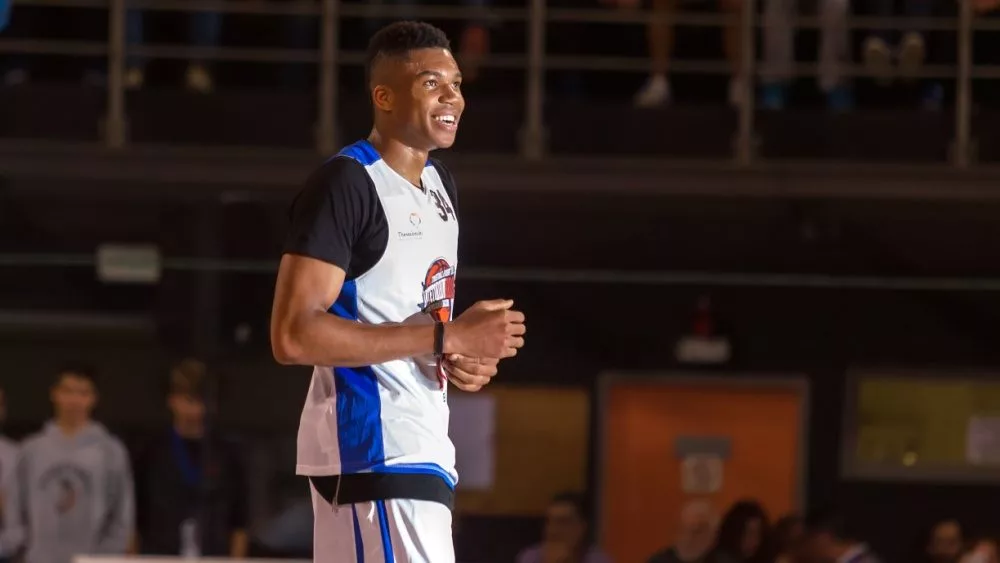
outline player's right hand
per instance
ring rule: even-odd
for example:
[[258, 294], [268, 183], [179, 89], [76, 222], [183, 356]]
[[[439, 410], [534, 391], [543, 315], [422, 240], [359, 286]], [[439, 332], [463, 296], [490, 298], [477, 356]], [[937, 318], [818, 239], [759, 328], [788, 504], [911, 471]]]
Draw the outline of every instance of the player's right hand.
[[470, 357], [506, 358], [513, 357], [524, 344], [525, 324], [525, 317], [522, 312], [513, 310], [513, 300], [489, 300], [476, 303], [460, 315], [445, 328], [445, 352], [462, 354]]

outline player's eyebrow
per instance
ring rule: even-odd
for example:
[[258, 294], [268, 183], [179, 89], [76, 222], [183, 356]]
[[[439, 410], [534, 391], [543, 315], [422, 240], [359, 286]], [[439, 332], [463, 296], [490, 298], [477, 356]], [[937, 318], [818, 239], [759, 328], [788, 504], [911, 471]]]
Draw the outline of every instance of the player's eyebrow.
[[[442, 72], [435, 70], [425, 70], [418, 72], [417, 77], [420, 78], [427, 77], [442, 78], [445, 76]], [[455, 72], [455, 79], [462, 80], [462, 76], [461, 72]]]

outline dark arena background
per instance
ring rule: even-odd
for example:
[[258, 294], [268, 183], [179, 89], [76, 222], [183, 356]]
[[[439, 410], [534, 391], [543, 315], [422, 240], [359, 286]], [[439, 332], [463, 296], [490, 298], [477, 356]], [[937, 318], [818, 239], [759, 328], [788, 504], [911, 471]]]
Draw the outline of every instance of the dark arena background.
[[[847, 45], [836, 101], [817, 87], [824, 27], [821, 2], [806, 2], [775, 24], [779, 0], [698, 1], [628, 5], [542, 0], [438, 4], [285, 0], [13, 0], [0, 50], [0, 386], [7, 406], [2, 435], [21, 441], [53, 418], [52, 383], [68, 363], [94, 366], [99, 394], [94, 417], [126, 445], [137, 496], [128, 549], [76, 554], [80, 563], [144, 559], [142, 450], [172, 427], [167, 402], [173, 368], [184, 358], [199, 360], [209, 374], [204, 395], [208, 427], [229, 438], [240, 478], [225, 486], [238, 499], [233, 528], [246, 542], [223, 557], [309, 559], [312, 531], [308, 485], [294, 474], [296, 428], [311, 369], [279, 366], [271, 356], [268, 329], [274, 280], [291, 201], [311, 170], [371, 127], [361, 68], [365, 40], [379, 26], [399, 17], [428, 20], [447, 30], [466, 73], [467, 108], [455, 148], [439, 154], [459, 182], [460, 252], [457, 311], [480, 299], [510, 297], [527, 316], [527, 345], [481, 394], [450, 393], [460, 473], [454, 528], [459, 563], [510, 563], [533, 544], [553, 542], [553, 527], [575, 526], [614, 563], [739, 561], [848, 563], [775, 527], [782, 517], [836, 513], [837, 530], [810, 527], [806, 540], [827, 532], [845, 549], [864, 544], [885, 563], [996, 561], [1000, 454], [1000, 32], [990, 1], [934, 0], [921, 13], [910, 0], [888, 12], [865, 0], [846, 7]], [[670, 21], [675, 31], [669, 73], [651, 76], [646, 22]], [[794, 26], [792, 71], [776, 90], [768, 44]], [[587, 502], [566, 522], [555, 495], [576, 492]], [[205, 486], [193, 498], [203, 525], [218, 492]], [[224, 453], [206, 442], [202, 460], [209, 469]], [[0, 469], [8, 490], [23, 472]], [[727, 64], [721, 38], [728, 25], [731, 42]], [[893, 53], [888, 69], [877, 65], [882, 52]], [[879, 45], [881, 28], [900, 29]], [[671, 559], [649, 559], [672, 545]]]

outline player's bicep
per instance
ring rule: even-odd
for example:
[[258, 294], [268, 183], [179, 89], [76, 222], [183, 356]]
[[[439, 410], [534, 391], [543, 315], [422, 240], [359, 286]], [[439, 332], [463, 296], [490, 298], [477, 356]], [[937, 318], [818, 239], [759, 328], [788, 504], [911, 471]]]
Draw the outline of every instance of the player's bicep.
[[272, 349], [276, 358], [280, 361], [294, 362], [298, 354], [301, 337], [310, 318], [318, 314], [325, 314], [338, 297], [346, 276], [344, 269], [331, 263], [311, 257], [287, 253], [281, 259], [278, 272], [271, 318], [271, 335]]
[[328, 310], [338, 297], [346, 276], [345, 271], [339, 266], [310, 257], [286, 253], [282, 258], [279, 268], [275, 293], [275, 318], [280, 322], [289, 322], [295, 316], [307, 313], [324, 312]]

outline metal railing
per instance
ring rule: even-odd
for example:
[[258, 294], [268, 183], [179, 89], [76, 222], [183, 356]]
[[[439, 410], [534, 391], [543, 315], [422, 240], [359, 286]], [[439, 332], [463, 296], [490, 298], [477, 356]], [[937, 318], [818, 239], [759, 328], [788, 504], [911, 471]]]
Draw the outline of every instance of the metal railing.
[[[102, 123], [103, 142], [113, 150], [128, 145], [124, 82], [127, 54], [151, 58], [217, 61], [292, 62], [318, 64], [319, 82], [315, 148], [325, 155], [336, 148], [337, 84], [341, 65], [362, 65], [364, 53], [337, 49], [342, 18], [394, 17], [397, 6], [369, 5], [331, 0], [283, 2], [252, 0], [215, 0], [198, 5], [184, 0], [17, 0], [17, 5], [108, 8], [109, 36], [106, 42], [19, 40], [0, 38], [0, 53], [51, 54], [82, 56], [106, 55], [108, 60], [107, 110]], [[525, 55], [490, 55], [483, 62], [484, 67], [525, 69], [525, 120], [521, 128], [520, 143], [521, 155], [528, 160], [540, 160], [546, 156], [545, 71], [558, 69], [649, 72], [650, 62], [643, 58], [554, 55], [546, 52], [546, 34], [549, 23], [578, 23], [595, 22], [639, 25], [666, 19], [674, 25], [723, 26], [732, 16], [721, 14], [657, 14], [652, 12], [549, 7], [546, 0], [528, 0], [528, 8], [497, 8], [488, 10], [492, 21], [525, 23], [527, 31]], [[319, 18], [320, 46], [318, 52], [304, 49], [205, 47], [174, 45], [127, 46], [125, 25], [126, 9], [187, 12], [202, 11], [225, 13], [309, 16]], [[903, 21], [912, 29], [935, 31], [957, 31], [957, 65], [925, 65], [916, 77], [955, 80], [954, 135], [951, 145], [951, 163], [965, 169], [975, 163], [971, 124], [973, 79], [1000, 78], [1000, 66], [973, 65], [973, 34], [975, 30], [1000, 31], [1000, 22], [976, 18], [970, 0], [959, 0], [958, 18], [850, 17], [848, 29], [898, 28]], [[757, 80], [745, 80], [732, 155], [738, 163], [748, 165], [757, 159], [753, 98]], [[743, 75], [760, 77], [754, 30], [763, 27], [757, 12], [757, 0], [746, 0], [741, 14]], [[412, 6], [413, 13], [423, 19], [473, 20], [482, 16], [482, 9], [447, 6]], [[727, 74], [731, 68], [722, 61], [671, 61], [671, 70], [682, 73]], [[790, 20], [797, 29], [821, 27], [819, 17], [795, 17]], [[792, 72], [797, 76], [817, 75], [816, 64], [796, 63]], [[867, 76], [866, 68], [848, 64], [842, 71], [846, 77]]]

